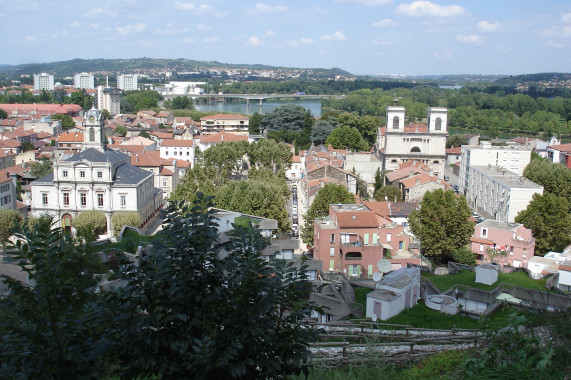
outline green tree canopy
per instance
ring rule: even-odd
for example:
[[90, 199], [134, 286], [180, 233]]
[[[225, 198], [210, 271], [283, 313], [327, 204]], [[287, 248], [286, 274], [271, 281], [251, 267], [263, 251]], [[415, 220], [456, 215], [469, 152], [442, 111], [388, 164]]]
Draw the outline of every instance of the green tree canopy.
[[166, 102], [165, 103], [166, 108], [173, 109], [187, 109], [191, 110], [195, 108], [194, 107], [192, 99], [188, 97], [184, 96], [177, 96], [171, 100]]
[[467, 145], [468, 141], [464, 135], [456, 134], [457, 135], [452, 135], [447, 137], [446, 142], [446, 147], [447, 149], [457, 147], [459, 147], [463, 145]]
[[141, 216], [136, 212], [115, 212], [112, 216], [111, 221], [112, 225], [112, 229], [114, 236], [118, 237], [120, 232], [124, 225], [135, 227], [139, 227], [142, 222]]
[[328, 120], [317, 120], [313, 128], [312, 137], [312, 142], [315, 144], [324, 144], [327, 138], [334, 129], [338, 127], [338, 123], [337, 120], [332, 118]]
[[412, 232], [420, 239], [421, 248], [424, 255], [439, 258], [442, 262], [447, 258], [452, 258], [454, 252], [467, 245], [474, 231], [474, 224], [470, 219], [471, 212], [463, 195], [458, 197], [452, 190], [443, 191], [442, 189], [438, 189], [425, 194], [421, 203], [419, 211], [413, 210], [409, 216], [409, 220]]
[[304, 328], [303, 321], [314, 308], [307, 302], [310, 290], [303, 270], [299, 279], [295, 277], [292, 266], [282, 261], [267, 263], [259, 254], [265, 243], [257, 230], [251, 226], [236, 226], [224, 259], [220, 257], [214, 243], [218, 240], [217, 227], [213, 214], [211, 199], [199, 194], [193, 204], [168, 207], [165, 227], [160, 234], [162, 245], [150, 255], [142, 258], [138, 267], [130, 267], [123, 276], [126, 286], [118, 290], [115, 302], [120, 313], [117, 318], [118, 355], [121, 362], [130, 364], [124, 367], [124, 378], [134, 378], [141, 374], [158, 374], [165, 378], [208, 379], [269, 379], [299, 373], [306, 368], [309, 355], [308, 343], [315, 341], [317, 335], [313, 329]]
[[52, 161], [50, 160], [43, 160], [40, 162], [36, 162], [31, 165], [30, 169], [30, 173], [34, 178], [38, 179], [46, 176], [52, 173], [53, 171]]
[[542, 195], [535, 193], [527, 208], [519, 213], [515, 218], [515, 222], [521, 223], [527, 228], [531, 229], [536, 240], [535, 253], [541, 256], [550, 251], [561, 252], [567, 245], [571, 244], [571, 203], [565, 198], [559, 197], [552, 193], [547, 192]]
[[69, 129], [75, 126], [75, 122], [71, 117], [71, 116], [64, 114], [54, 114], [49, 117], [52, 119], [61, 121], [62, 129], [65, 130]]
[[385, 201], [387, 200], [391, 202], [399, 202], [403, 201], [402, 192], [397, 185], [388, 185], [380, 187], [376, 192], [375, 190], [374, 196], [375, 200], [380, 201]]
[[280, 131], [282, 130], [290, 132], [302, 132], [306, 115], [306, 111], [304, 107], [291, 104], [293, 105], [284, 105], [276, 108], [262, 117], [262, 129], [269, 131]]
[[249, 121], [249, 134], [253, 134], [254, 135], [263, 133], [263, 129], [261, 129], [262, 125], [262, 115], [257, 112], [255, 112], [250, 116]]
[[25, 152], [27, 151], [34, 150], [34, 146], [32, 142], [28, 141], [24, 141], [20, 144], [20, 148], [19, 146], [21, 152]]
[[102, 211], [96, 210], [88, 210], [80, 213], [77, 217], [73, 219], [73, 225], [76, 229], [78, 235], [82, 237], [88, 242], [96, 240], [97, 236], [103, 234], [107, 231], [107, 219], [105, 215]]
[[356, 128], [348, 127], [345, 126], [334, 129], [330, 134], [326, 141], [326, 144], [331, 144], [333, 148], [338, 149], [348, 149], [352, 151], [366, 151], [370, 149], [367, 143], [363, 138], [360, 133]]
[[229, 142], [223, 142], [207, 149], [203, 154], [204, 164], [207, 166], [215, 167], [220, 175], [228, 178], [232, 175], [242, 174], [244, 156], [250, 151], [250, 144], [246, 141], [231, 141]]
[[110, 367], [103, 367], [107, 363], [116, 363], [112, 355], [107, 356], [110, 345], [104, 338], [104, 329], [110, 327], [105, 309], [97, 303], [99, 277], [95, 272], [100, 263], [99, 259], [60, 228], [51, 229], [51, 219], [38, 221], [34, 229], [27, 229], [18, 234], [21, 242], [14, 247], [13, 260], [29, 278], [31, 283], [18, 281], [9, 277], [2, 279], [11, 291], [0, 299], [0, 332], [3, 338], [0, 347], [0, 359], [2, 363], [0, 374], [1, 378], [41, 378], [48, 379], [105, 378]]
[[539, 184], [544, 187], [544, 191], [548, 192], [567, 199], [567, 201], [571, 203], [571, 170], [560, 164], [554, 163], [548, 160], [535, 155], [525, 169], [523, 175], [530, 180]]
[[126, 126], [118, 125], [114, 130], [113, 132], [121, 136], [126, 136], [127, 132]]
[[8, 115], [4, 109], [0, 109], [0, 120], [7, 119], [8, 117]]
[[23, 218], [21, 214], [15, 210], [1, 208], [0, 211], [0, 244], [5, 245], [8, 240], [13, 233], [13, 230], [17, 227], [23, 222]]
[[314, 245], [314, 222], [315, 218], [322, 217], [329, 215], [329, 208], [330, 204], [335, 204], [339, 203], [346, 204], [351, 204], [355, 203], [355, 196], [348, 191], [343, 185], [333, 184], [327, 184], [319, 190], [314, 199], [305, 216], [305, 224], [302, 230], [301, 236], [304, 243], [310, 245]]
[[253, 167], [260, 168], [267, 168], [272, 170], [276, 173], [281, 170], [286, 170], [290, 168], [292, 163], [292, 153], [290, 148], [282, 142], [278, 143], [276, 141], [269, 139], [261, 139], [260, 141], [251, 144], [248, 155], [250, 163]]

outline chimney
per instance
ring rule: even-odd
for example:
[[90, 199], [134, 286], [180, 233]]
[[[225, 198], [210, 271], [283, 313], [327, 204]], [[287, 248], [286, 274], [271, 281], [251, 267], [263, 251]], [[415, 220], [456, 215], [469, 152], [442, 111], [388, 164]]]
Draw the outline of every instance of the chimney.
[[420, 183], [420, 179], [416, 179], [415, 181], [415, 185], [419, 185]]

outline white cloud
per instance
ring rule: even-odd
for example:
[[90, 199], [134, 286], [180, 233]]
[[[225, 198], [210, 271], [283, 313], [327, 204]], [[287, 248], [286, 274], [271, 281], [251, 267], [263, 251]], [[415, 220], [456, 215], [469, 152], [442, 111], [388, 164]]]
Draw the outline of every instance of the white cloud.
[[330, 12], [330, 11], [319, 7], [315, 7], [314, 10], [314, 12], [324, 14], [329, 14]]
[[194, 10], [196, 7], [196, 5], [192, 3], [188, 3], [180, 2], [176, 1], [174, 5], [174, 8], [179, 10], [188, 11]]
[[255, 15], [266, 14], [271, 13], [282, 12], [286, 11], [290, 9], [288, 6], [280, 5], [269, 5], [262, 3], [257, 3], [254, 7], [249, 9], [245, 11], [246, 14], [251, 15]]
[[253, 47], [257, 47], [265, 45], [264, 44], [264, 43], [259, 37], [255, 36], [250, 36], [245, 44], [245, 46]]
[[464, 13], [465, 9], [458, 5], [451, 5], [445, 6], [433, 3], [429, 1], [415, 1], [410, 4], [402, 4], [397, 7], [396, 12], [408, 16], [417, 16], [452, 17], [460, 15]]
[[29, 35], [23, 38], [23, 42], [34, 42], [39, 39], [37, 38], [39, 37]]
[[337, 31], [332, 35], [324, 35], [320, 38], [323, 40], [346, 40], [347, 38], [341, 31]]
[[136, 23], [138, 24], [127, 25], [119, 27], [116, 27], [117, 32], [121, 35], [128, 35], [133, 33], [137, 33], [141, 32], [146, 29], [146, 25], [142, 23]]
[[214, 29], [210, 26], [205, 24], [199, 24], [197, 26], [196, 24], [196, 28], [199, 30], [208, 31], [210, 31]]
[[203, 38], [203, 42], [206, 43], [215, 43], [219, 41], [219, 38], [215, 36], [213, 36], [209, 37]]
[[388, 18], [386, 18], [384, 19], [379, 21], [373, 22], [372, 26], [375, 27], [387, 27], [396, 26], [398, 23], [395, 21]]
[[557, 26], [553, 26], [549, 28], [535, 30], [535, 33], [542, 36], [547, 37], [564, 38], [571, 37], [571, 25], [565, 25], [561, 27]]
[[436, 51], [433, 53], [434, 57], [440, 60], [447, 60], [451, 58], [452, 56], [452, 51], [450, 50], [445, 50], [441, 52]]
[[392, 0], [335, 0], [335, 2], [346, 3], [351, 3], [369, 6], [371, 6], [386, 5], [392, 3]]
[[272, 30], [267, 30], [265, 34], [262, 36], [267, 37], [271, 37], [275, 36], [275, 32]]
[[481, 36], [473, 34], [474, 35], [457, 35], [456, 40], [460, 42], [474, 44], [479, 44], [483, 42], [483, 38]]
[[372, 41], [373, 45], [382, 46], [389, 46], [391, 44], [390, 41], [374, 40]]
[[197, 41], [197, 39], [195, 38], [190, 37], [182, 39], [182, 42], [185, 43], [193, 43]]
[[174, 35], [188, 32], [189, 29], [186, 27], [178, 27], [172, 24], [168, 24], [163, 27], [155, 29], [158, 34], [170, 35]]
[[314, 41], [310, 38], [303, 38], [303, 36], [300, 40], [296, 40], [286, 41], [285, 44], [291, 47], [295, 47], [305, 45], [309, 45], [313, 44]]
[[567, 13], [562, 13], [561, 17], [563, 21], [563, 22], [567, 23], [571, 23], [571, 12]]
[[99, 24], [95, 23], [90, 23], [92, 24], [89, 24], [91, 28], [96, 29], [100, 28], [99, 27]]
[[217, 11], [208, 5], [206, 4], [202, 4], [197, 8], [195, 13], [199, 15], [211, 15], [217, 17], [221, 17], [225, 16], [228, 12], [221, 12]]
[[485, 20], [481, 21], [480, 20], [477, 24], [479, 30], [485, 32], [494, 32], [499, 30], [499, 24], [498, 22], [494, 22], [492, 23]]

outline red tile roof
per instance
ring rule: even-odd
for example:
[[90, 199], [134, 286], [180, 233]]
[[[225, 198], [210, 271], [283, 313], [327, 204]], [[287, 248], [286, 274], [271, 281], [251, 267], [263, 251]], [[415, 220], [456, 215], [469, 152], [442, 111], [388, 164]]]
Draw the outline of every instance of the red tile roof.
[[450, 148], [445, 150], [446, 155], [447, 154], [454, 155], [460, 155], [461, 153], [461, 147], [456, 147], [454, 148]]
[[236, 135], [231, 133], [223, 132], [219, 132], [214, 134], [208, 135], [204, 135], [200, 136], [200, 143], [218, 143], [232, 141], [248, 141], [248, 136], [244, 135]]
[[356, 228], [377, 227], [382, 224], [380, 219], [376, 213], [371, 211], [344, 211], [342, 212], [337, 212], [336, 215], [338, 224], [340, 228]]
[[[418, 175], [405, 179], [399, 182], [406, 188], [411, 188], [418, 185], [423, 184], [430, 182], [438, 182], [438, 178], [427, 174], [418, 174]], [[418, 179], [419, 183], [417, 185], [417, 181]]]
[[162, 147], [191, 147], [194, 145], [194, 141], [189, 139], [188, 140], [176, 139], [166, 139], [162, 141], [161, 146]]
[[59, 135], [56, 140], [58, 142], [83, 142], [84, 140], [84, 136], [82, 132], [66, 132]]
[[205, 116], [200, 119], [201, 121], [206, 120], [249, 120], [249, 118], [243, 115], [239, 114], [214, 114], [216, 115], [211, 115]]
[[560, 151], [561, 152], [567, 153], [571, 153], [571, 143], [568, 143], [566, 144], [552, 145], [548, 146], [548, 148]]

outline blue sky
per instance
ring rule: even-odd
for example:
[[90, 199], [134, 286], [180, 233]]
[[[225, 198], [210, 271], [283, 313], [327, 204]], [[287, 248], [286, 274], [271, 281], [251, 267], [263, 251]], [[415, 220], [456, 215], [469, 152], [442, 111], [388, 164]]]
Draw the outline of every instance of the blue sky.
[[556, 71], [569, 73], [571, 66], [571, 0], [483, 0], [463, 1], [459, 0], [409, 1], [387, 0], [310, 0], [294, 1], [190, 0], [168, 1], [132, 0], [36, 0], [0, 0], [0, 64], [13, 64], [49, 62], [79, 58], [184, 58], [231, 63], [263, 64], [293, 67], [338, 67], [355, 74], [519, 74]]

